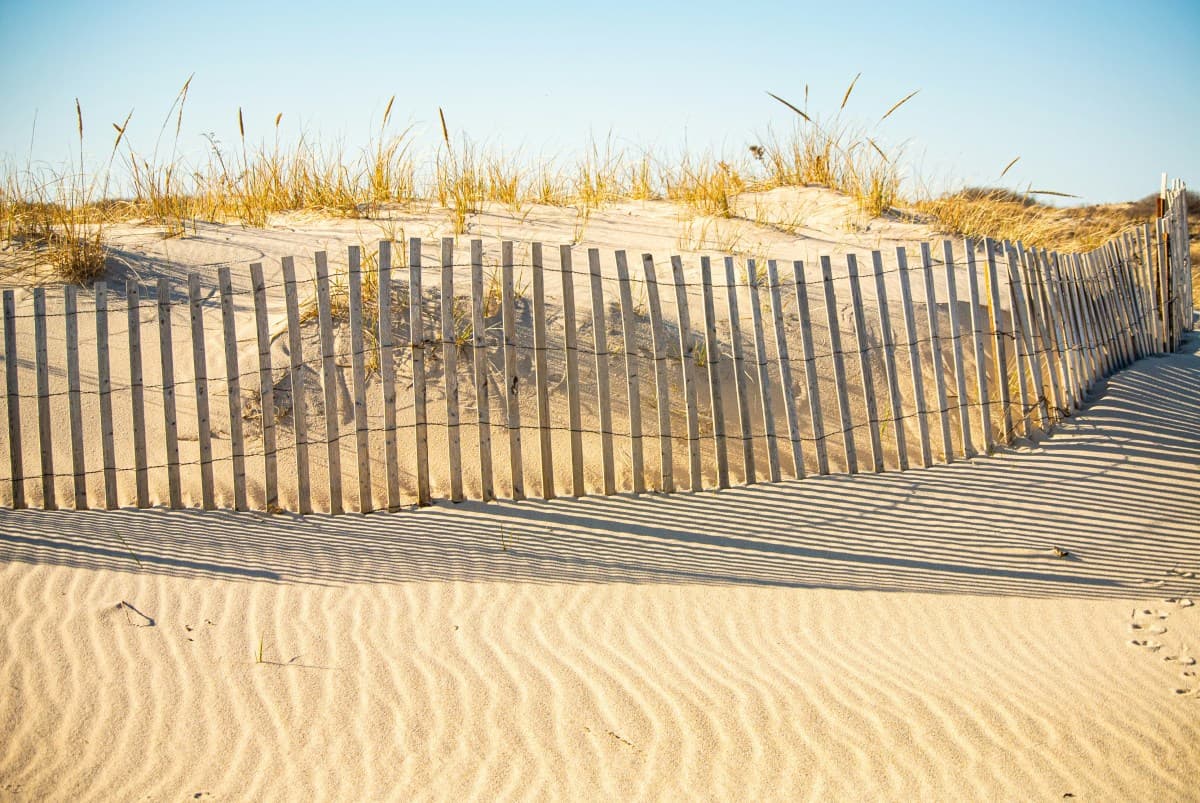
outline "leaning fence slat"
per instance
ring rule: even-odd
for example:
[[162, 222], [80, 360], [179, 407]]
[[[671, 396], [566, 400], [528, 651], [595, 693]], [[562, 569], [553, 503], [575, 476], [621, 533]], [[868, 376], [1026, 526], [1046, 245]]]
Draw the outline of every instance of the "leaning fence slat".
[[53, 459], [52, 426], [50, 410], [49, 373], [46, 322], [45, 288], [41, 287], [34, 287], [33, 294], [35, 341], [35, 370], [39, 432], [40, 464], [42, 485], [43, 509], [56, 511], [57, 505]]
[[520, 400], [521, 389], [517, 372], [516, 351], [517, 347], [515, 321], [513, 263], [513, 243], [505, 240], [502, 244], [502, 276], [501, 291], [504, 364], [505, 368], [506, 408], [507, 415], [506, 426], [508, 432], [512, 498], [519, 501], [525, 498], [523, 461], [521, 439]]
[[989, 238], [985, 242], [985, 249], [987, 288], [991, 319], [995, 368], [998, 389], [998, 399], [1001, 409], [1001, 437], [1004, 443], [1011, 443], [1013, 439], [1013, 425], [1011, 404], [1008, 383], [1008, 364], [1004, 340], [1007, 334], [1003, 329], [1003, 312], [1000, 302], [1000, 290], [996, 257], [996, 243]]
[[745, 374], [740, 321], [740, 314], [737, 297], [737, 286], [734, 261], [732, 257], [725, 257], [724, 261], [730, 330], [730, 345], [732, 361], [732, 369], [737, 405], [745, 482], [750, 485], [756, 481], [755, 462], [747, 385], [747, 378]]
[[[16, 329], [15, 296], [13, 290], [3, 290], [3, 297], [7, 420], [8, 426], [8, 443], [10, 463], [10, 476], [13, 509], [21, 509], [25, 508], [22, 432], [20, 417], [20, 402]], [[97, 283], [98, 288], [102, 288], [104, 283]]]
[[876, 296], [881, 330], [883, 362], [889, 397], [890, 421], [894, 431], [897, 450], [897, 465], [900, 470], [907, 470], [909, 466], [898, 374], [895, 359], [895, 345], [891, 322], [882, 255], [880, 251], [876, 250], [871, 253]]
[[271, 355], [271, 344], [264, 276], [261, 263], [251, 263], [250, 270], [255, 318], [256, 341], [258, 350], [260, 414], [262, 427], [264, 507], [269, 513], [279, 510], [273, 373]]
[[[805, 477], [805, 469], [800, 430], [793, 389], [793, 383], [788, 345], [786, 340], [784, 311], [782, 305], [777, 260], [768, 260], [767, 265], [768, 288], [781, 391], [785, 412], [793, 471], [793, 476], [798, 479]], [[769, 393], [769, 387], [764, 384], [764, 393]]]
[[415, 467], [417, 483], [418, 507], [432, 504], [429, 472], [425, 350], [425, 332], [423, 311], [422, 268], [422, 239], [409, 237], [409, 301], [411, 361], [413, 384]]
[[794, 282], [796, 291], [803, 364], [805, 373], [810, 417], [818, 474], [825, 475], [829, 473], [829, 468], [822, 410], [819, 392], [819, 379], [816, 372], [814, 348], [804, 264], [798, 260], [793, 262]]
[[[108, 309], [108, 294], [105, 282], [96, 282], [94, 286], [96, 299], [95, 312], [98, 386], [104, 486], [105, 490], [105, 505], [108, 510], [117, 508], [119, 503], [116, 475], [112, 405], [111, 397], [112, 393], [108, 336], [109, 332]], [[211, 453], [208, 459], [211, 467]]]
[[130, 370], [130, 389], [135, 470], [136, 504], [138, 508], [150, 507], [147, 460], [142, 355], [140, 331], [140, 290], [136, 280], [130, 278], [126, 285], [128, 351]]
[[829, 257], [822, 256], [820, 260], [827, 322], [835, 376], [835, 392], [838, 405], [840, 426], [847, 471], [852, 474], [858, 471], [857, 458], [854, 441], [853, 426], [842, 350], [839, 318], [835, 292], [832, 279], [832, 267]]
[[922, 466], [927, 467], [933, 464], [927, 416], [923, 374], [917, 330], [911, 295], [911, 279], [907, 259], [907, 251], [902, 247], [897, 247], [896, 256], [902, 303], [902, 307], [907, 349], [910, 363], [910, 371], [915, 408], [914, 415], [918, 426], [921, 454]]
[[879, 419], [870, 359], [870, 350], [856, 256], [848, 253], [847, 258], [848, 274], [852, 300], [853, 322], [858, 350], [859, 366], [861, 377], [871, 445], [871, 470], [876, 473], [883, 471], [883, 453]]
[[441, 283], [440, 314], [443, 368], [445, 392], [447, 452], [450, 481], [450, 498], [452, 502], [460, 502], [464, 499], [461, 453], [460, 413], [454, 302], [454, 265], [453, 256], [454, 238], [445, 236], [441, 241]]
[[329, 507], [332, 514], [343, 513], [341, 479], [340, 442], [337, 390], [336, 363], [327, 258], [326, 252], [316, 252], [315, 257], [317, 285], [319, 334], [322, 359], [322, 379], [328, 472]]
[[720, 353], [716, 325], [713, 295], [711, 262], [708, 257], [701, 257], [701, 277], [705, 331], [705, 358], [709, 380], [718, 489], [729, 488], [729, 477], [723, 396], [720, 380]]
[[241, 410], [240, 381], [235, 313], [233, 301], [230, 271], [228, 267], [221, 267], [218, 272], [225, 353], [232, 466], [233, 490], [236, 510], [243, 511], [248, 508], [246, 497], [245, 454]]
[[1065, 410], [1072, 405], [1072, 376], [1064, 327], [1065, 319], [1058, 294], [1052, 266], [1045, 250], [1035, 253], [1034, 264], [1043, 280], [1049, 305], [1048, 322], [1052, 341], [1058, 357], [1058, 379], [1062, 402], [1060, 406]]
[[1079, 352], [1074, 318], [1069, 298], [1066, 293], [1060, 265], [1060, 259], [1058, 253], [1046, 255], [1047, 268], [1061, 317], [1060, 327], [1062, 332], [1064, 353], [1068, 369], [1068, 396], [1072, 409], [1079, 409], [1081, 399], [1079, 376], [1080, 371]]
[[1083, 327], [1079, 309], [1073, 292], [1066, 260], [1056, 252], [1053, 256], [1053, 263], [1055, 275], [1066, 318], [1065, 323], [1069, 338], [1074, 372], [1072, 386], [1076, 410], [1081, 406], [1086, 382], [1085, 374], [1087, 369], [1083, 344]]
[[612, 437], [613, 433], [607, 338], [607, 322], [604, 306], [599, 250], [594, 248], [588, 250], [596, 370], [603, 476], [603, 491], [605, 495], [615, 494], [615, 473]]
[[618, 250], [615, 255], [618, 279], [623, 333], [628, 406], [628, 419], [630, 431], [630, 455], [632, 474], [632, 489], [635, 494], [643, 493], [645, 489], [641, 416], [640, 383], [638, 367], [637, 330], [636, 323], [637, 313], [634, 311], [626, 251]]
[[564, 345], [566, 373], [566, 387], [568, 407], [568, 424], [570, 432], [570, 447], [572, 467], [572, 496], [579, 497], [585, 494], [582, 446], [581, 409], [577, 338], [578, 334], [576, 319], [572, 253], [570, 245], [560, 245], [560, 270], [563, 306]]
[[648, 310], [651, 324], [655, 374], [656, 404], [658, 419], [660, 458], [660, 490], [669, 493], [674, 490], [672, 437], [669, 380], [667, 364], [668, 356], [667, 336], [664, 324], [655, 268], [652, 255], [648, 253], [642, 255]]
[[1091, 389], [1098, 375], [1098, 363], [1093, 320], [1088, 298], [1085, 288], [1081, 268], [1080, 254], [1074, 253], [1064, 264], [1064, 269], [1067, 273], [1067, 280], [1072, 299], [1079, 316], [1081, 343], [1085, 372], [1083, 380], [1085, 393]]
[[672, 273], [675, 289], [677, 319], [679, 328], [681, 373], [685, 400], [688, 446], [690, 487], [693, 492], [703, 490], [703, 481], [697, 398], [697, 386], [698, 382], [695, 347], [692, 333], [686, 283], [681, 258], [677, 256], [671, 256]]
[[[65, 341], [66, 350], [69, 416], [73, 478], [74, 506], [77, 511], [88, 508], [81, 396], [79, 356], [79, 338], [77, 308], [77, 288], [73, 285], [65, 285], [64, 290]], [[168, 411], [173, 420], [174, 414], [173, 384], [170, 371], [164, 368], [164, 411]], [[177, 500], [178, 488], [178, 449], [174, 453], [176, 495], [173, 500]], [[168, 467], [170, 463], [173, 430], [168, 431]], [[166, 399], [168, 386], [171, 396], [169, 408]], [[174, 501], [171, 507], [180, 507], [179, 503]], [[166, 279], [160, 279], [160, 289], [164, 284]]]
[[768, 360], [762, 322], [762, 313], [757, 268], [754, 260], [747, 260], [747, 289], [749, 300], [754, 340], [758, 383], [763, 419], [763, 427], [767, 450], [769, 479], [773, 482], [777, 482], [781, 479], [777, 439], [769, 379]]
[[355, 435], [359, 506], [360, 513], [373, 511], [372, 484], [370, 466], [370, 450], [366, 395], [362, 295], [362, 274], [361, 249], [357, 246], [350, 246], [348, 250], [348, 312], [351, 340], [351, 361], [355, 426]]
[[292, 414], [295, 466], [297, 481], [297, 506], [299, 514], [306, 515], [312, 512], [311, 497], [307, 418], [307, 407], [305, 398], [303, 378], [304, 362], [293, 257], [282, 257], [281, 265], [284, 282], [285, 301], [290, 358], [288, 367]]
[[476, 414], [481, 486], [481, 496], [484, 501], [494, 500], [490, 407], [490, 387], [484, 310], [485, 294], [483, 283], [483, 248], [481, 239], [471, 240], [472, 333], [472, 351], [476, 407]]
[[1038, 424], [1044, 431], [1049, 425], [1049, 416], [1046, 410], [1045, 393], [1042, 382], [1042, 368], [1038, 367], [1038, 357], [1033, 345], [1034, 320], [1039, 319], [1032, 303], [1033, 295], [1038, 293], [1037, 281], [1022, 281], [1021, 263], [1025, 261], [1024, 250], [1018, 257], [1020, 242], [1014, 247], [1006, 242], [1004, 247], [1008, 253], [1008, 287], [1013, 309], [1013, 328], [1016, 333], [1016, 339], [1014, 343], [1021, 396], [1021, 426], [1026, 436], [1030, 431], [1030, 406], [1027, 395], [1025, 373], [1020, 373], [1020, 362], [1024, 358], [1026, 371], [1033, 385], [1033, 406], [1038, 410]]
[[397, 434], [395, 348], [392, 300], [392, 241], [382, 239], [378, 245], [378, 273], [377, 286], [378, 312], [378, 344], [384, 420], [383, 424], [385, 469], [387, 490], [387, 510], [394, 512], [401, 508], [400, 479]]
[[[157, 310], [158, 314], [160, 363], [162, 382], [161, 389], [168, 488], [168, 501], [170, 509], [182, 508], [182, 496], [178, 442], [178, 428], [174, 373], [171, 290], [168, 278], [160, 277], [157, 283]], [[72, 309], [74, 305], [74, 292], [71, 296]], [[78, 377], [78, 365], [74, 372]]]
[[549, 397], [548, 393], [547, 334], [542, 243], [536, 242], [531, 245], [534, 340], [534, 362], [539, 434], [541, 481], [541, 495], [545, 500], [556, 497], [553, 464], [553, 452]]
[[947, 462], [953, 461], [953, 448], [951, 430], [948, 415], [948, 406], [944, 373], [944, 362], [941, 344], [938, 306], [934, 282], [931, 251], [928, 242], [922, 242], [920, 246], [924, 283], [927, 318], [930, 334], [930, 349], [939, 421], [942, 437], [943, 458]]
[[203, 316], [203, 300], [201, 296], [200, 280], [198, 274], [188, 274], [189, 309], [191, 329], [194, 383], [197, 413], [197, 434], [200, 463], [202, 506], [205, 510], [215, 508], [208, 385]]
[[946, 274], [949, 319], [952, 350], [955, 373], [955, 393], [960, 428], [961, 456], [970, 457], [974, 451], [971, 436], [967, 402], [967, 381], [962, 344], [962, 330], [957, 292], [957, 277], [952, 243], [948, 240], [943, 240], [943, 256]]
[[985, 329], [987, 325], [983, 318], [977, 267], [975, 255], [976, 243], [969, 238], [964, 241], [968, 274], [968, 299], [971, 310], [971, 327], [976, 376], [976, 388], [979, 407], [980, 439], [984, 453], [990, 453], [994, 443], [991, 425], [990, 394], [986, 370]]

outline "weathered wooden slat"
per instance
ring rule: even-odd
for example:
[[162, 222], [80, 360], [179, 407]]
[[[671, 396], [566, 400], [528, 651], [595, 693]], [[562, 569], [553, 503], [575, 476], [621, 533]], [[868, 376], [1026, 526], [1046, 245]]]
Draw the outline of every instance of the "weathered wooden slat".
[[[768, 260], [767, 265], [768, 289], [781, 392], [785, 412], [793, 475], [797, 479], [804, 477], [806, 472], [794, 392], [788, 344], [786, 338], [784, 310], [782, 305], [777, 260]], [[770, 390], [764, 384], [765, 392]]]
[[370, 447], [365, 374], [365, 359], [362, 287], [362, 261], [360, 246], [350, 246], [348, 250], [348, 311], [351, 345], [351, 365], [355, 424], [356, 468], [358, 484], [359, 511], [364, 514], [374, 510], [370, 461]]
[[241, 409], [240, 382], [240, 370], [238, 360], [238, 348], [230, 271], [228, 267], [221, 267], [218, 272], [228, 393], [228, 405], [232, 463], [232, 478], [235, 509], [241, 512], [248, 509], [246, 489], [245, 454]]
[[853, 324], [858, 351], [859, 367], [861, 377], [871, 445], [871, 470], [877, 473], [883, 471], [883, 450], [873, 376], [871, 366], [870, 349], [856, 255], [847, 254], [848, 276], [852, 299]]
[[613, 448], [613, 431], [607, 338], [607, 321], [604, 306], [599, 250], [592, 248], [588, 252], [596, 369], [600, 428], [604, 495], [615, 494], [615, 472]]
[[[10, 465], [10, 479], [13, 502], [13, 509], [24, 509], [26, 505], [24, 490], [24, 479], [22, 433], [20, 410], [19, 369], [16, 332], [15, 296], [13, 290], [3, 290], [3, 299], [6, 389], [6, 400], [8, 431], [8, 442]], [[99, 287], [103, 287], [103, 283], [97, 283]]]
[[724, 261], [730, 334], [730, 342], [732, 369], [737, 405], [744, 476], [746, 484], [753, 484], [756, 480], [755, 461], [750, 414], [750, 407], [748, 383], [744, 365], [739, 308], [737, 296], [737, 283], [733, 257], [725, 257]]
[[768, 461], [768, 475], [771, 482], [778, 482], [781, 478], [779, 454], [769, 378], [768, 359], [762, 321], [762, 315], [757, 266], [752, 258], [747, 261], [747, 287], [755, 348], [757, 375]]
[[292, 409], [293, 441], [297, 486], [297, 509], [300, 514], [305, 515], [312, 513], [307, 418], [307, 407], [304, 390], [303, 373], [305, 365], [304, 360], [293, 257], [282, 257], [281, 264], [284, 284], [289, 350], [289, 383]]
[[882, 342], [881, 348], [889, 397], [890, 422], [894, 431], [897, 453], [897, 465], [900, 471], [909, 469], [907, 447], [898, 372], [895, 359], [895, 349], [882, 254], [876, 249], [871, 255]]
[[[1006, 241], [1003, 246], [1006, 254], [1010, 306], [1012, 310], [1014, 333], [1014, 351], [1020, 396], [1021, 416], [1018, 425], [1025, 436], [1031, 433], [1031, 412], [1043, 409], [1040, 375], [1034, 351], [1031, 321], [1025, 314], [1025, 295], [1021, 283], [1019, 260], [1015, 248]], [[1031, 404], [1029, 381], [1033, 383], [1033, 395]], [[1046, 421], [1044, 414], [1040, 419], [1044, 428]], [[1025, 366], [1025, 371], [1020, 370], [1023, 362]]]
[[1012, 443], [1014, 431], [1008, 381], [1008, 363], [1004, 339], [1009, 335], [1003, 328], [1003, 312], [1000, 301], [1000, 289], [996, 258], [996, 243], [989, 238], [985, 240], [985, 250], [987, 289], [990, 309], [993, 344], [993, 356], [998, 387], [998, 399], [1001, 409], [1001, 440], [1007, 444]]
[[830, 258], [823, 255], [820, 259], [826, 313], [835, 377], [835, 392], [838, 405], [840, 426], [847, 471], [852, 474], [858, 472], [858, 468], [853, 431], [854, 427], [850, 407], [841, 340], [840, 325], [835, 291], [832, 279], [832, 270]]
[[[74, 508], [80, 510], [88, 509], [79, 358], [79, 337], [77, 307], [77, 288], [73, 285], [65, 285], [64, 290], [65, 341], [67, 371], [69, 418], [73, 476]], [[169, 410], [172, 420], [174, 417], [174, 394], [170, 371], [164, 368], [164, 411]], [[178, 453], [175, 449], [175, 489], [178, 494]], [[168, 430], [168, 457], [171, 453], [173, 430]], [[167, 403], [166, 395], [170, 386], [170, 407]], [[176, 500], [171, 507], [181, 506]], [[166, 280], [160, 279], [160, 289]]]
[[829, 473], [826, 440], [823, 422], [823, 415], [819, 391], [819, 379], [816, 372], [814, 348], [804, 264], [801, 260], [793, 261], [794, 283], [796, 292], [802, 355], [806, 381], [809, 410], [818, 474], [825, 475]]
[[645, 253], [642, 257], [648, 312], [650, 318], [654, 353], [656, 404], [658, 419], [660, 458], [660, 490], [669, 493], [674, 491], [672, 430], [668, 366], [668, 341], [663, 316], [654, 262], [651, 254]]
[[42, 507], [46, 510], [57, 510], [57, 504], [53, 458], [52, 424], [50, 406], [49, 371], [47, 339], [45, 289], [41, 286], [33, 288], [34, 323], [35, 337], [35, 376], [37, 399], [42, 495]]
[[119, 506], [116, 470], [112, 408], [112, 393], [109, 349], [108, 290], [105, 282], [96, 282], [94, 286], [96, 302], [95, 311], [98, 386], [99, 398], [103, 475], [106, 509], [112, 510]]
[[1079, 409], [1082, 405], [1086, 381], [1086, 362], [1082, 335], [1083, 331], [1082, 320], [1070, 280], [1067, 262], [1060, 254], [1055, 253], [1052, 260], [1056, 279], [1066, 318], [1065, 323], [1070, 344], [1073, 370], [1072, 385], [1075, 409]]
[[399, 510], [402, 505], [397, 434], [395, 343], [392, 296], [392, 241], [382, 239], [378, 245], [378, 278], [377, 283], [378, 313], [378, 343], [384, 419], [383, 427], [385, 468], [387, 492], [387, 509], [393, 512]]
[[203, 318], [203, 303], [199, 276], [193, 273], [188, 276], [189, 309], [191, 329], [194, 383], [197, 413], [197, 433], [200, 464], [202, 507], [207, 510], [215, 508], [212, 456], [210, 415], [208, 391], [207, 364]]
[[577, 498], [585, 494], [582, 446], [580, 385], [579, 376], [577, 339], [578, 335], [576, 319], [572, 253], [570, 245], [560, 245], [560, 270], [563, 305], [564, 344], [566, 372], [566, 387], [568, 407], [568, 421], [572, 470], [572, 495]]
[[1034, 262], [1045, 285], [1049, 306], [1048, 321], [1051, 337], [1058, 360], [1059, 369], [1057, 379], [1061, 390], [1062, 408], [1067, 409], [1072, 406], [1072, 376], [1065, 330], [1065, 317], [1058, 294], [1052, 266], [1046, 251], [1035, 252], [1036, 258]]
[[1020, 308], [1025, 315], [1026, 349], [1032, 365], [1031, 371], [1034, 382], [1034, 391], [1039, 401], [1039, 425], [1043, 430], [1048, 429], [1051, 422], [1049, 406], [1062, 407], [1058, 389], [1053, 380], [1055, 363], [1049, 346], [1050, 342], [1048, 326], [1049, 310], [1044, 291], [1044, 284], [1037, 273], [1030, 270], [1029, 253], [1019, 240], [1009, 258], [1010, 274], [1022, 296]]
[[150, 507], [149, 492], [142, 361], [140, 329], [140, 290], [136, 280], [128, 279], [126, 285], [128, 353], [129, 358], [132, 435], [134, 448], [136, 503], [138, 508]]
[[317, 286], [319, 335], [322, 355], [322, 379], [328, 472], [329, 512], [338, 515], [344, 511], [343, 505], [341, 481], [340, 439], [337, 388], [336, 361], [327, 257], [324, 251], [315, 253]]
[[1092, 368], [1089, 380], [1089, 389], [1107, 373], [1106, 351], [1107, 353], [1106, 332], [1100, 318], [1097, 295], [1089, 262], [1089, 254], [1076, 254], [1074, 258], [1074, 273], [1077, 282], [1081, 301], [1087, 322], [1089, 345]]
[[964, 244], [968, 274], [968, 299], [971, 309], [971, 328], [976, 377], [976, 389], [979, 407], [980, 439], [984, 453], [990, 453], [994, 443], [991, 421], [990, 391], [986, 371], [985, 330], [987, 325], [984, 319], [978, 277], [978, 268], [975, 256], [976, 243], [971, 239], [965, 239]]
[[947, 414], [948, 405], [944, 373], [944, 357], [941, 346], [940, 328], [936, 292], [934, 282], [931, 250], [928, 242], [922, 242], [920, 246], [924, 284], [927, 318], [930, 334], [931, 367], [933, 371], [938, 417], [942, 438], [943, 459], [947, 462], [953, 461], [953, 448], [950, 422]]
[[[490, 387], [488, 357], [486, 349], [486, 325], [484, 312], [485, 292], [483, 281], [483, 245], [480, 239], [471, 240], [472, 329], [472, 350], [474, 378], [481, 487], [481, 496], [484, 501], [495, 500], [491, 441], [490, 396]], [[578, 392], [568, 386], [568, 395]], [[564, 309], [567, 305], [566, 293], [564, 289]]]
[[502, 245], [502, 280], [501, 284], [502, 302], [502, 319], [506, 398], [506, 427], [508, 435], [512, 498], [519, 501], [525, 499], [520, 410], [521, 389], [517, 367], [517, 349], [515, 311], [514, 303], [513, 246], [512, 241], [504, 241]]
[[712, 286], [712, 275], [711, 262], [708, 257], [701, 257], [701, 280], [705, 329], [705, 359], [709, 381], [718, 488], [723, 489], [730, 486], [726, 438], [723, 394], [720, 379], [720, 351], [716, 325]]
[[556, 495], [553, 461], [552, 426], [548, 388], [549, 380], [547, 352], [547, 330], [542, 243], [536, 242], [531, 245], [534, 340], [534, 365], [538, 416], [541, 480], [541, 494], [544, 499], [553, 499]]
[[618, 250], [615, 255], [621, 308], [628, 406], [628, 419], [630, 431], [630, 453], [633, 493], [638, 494], [645, 492], [645, 479], [641, 416], [640, 381], [638, 366], [637, 325], [637, 314], [633, 306], [627, 258], [625, 250]]
[[432, 504], [429, 470], [426, 373], [425, 362], [425, 333], [423, 309], [422, 272], [422, 241], [418, 238], [409, 238], [409, 290], [410, 338], [413, 391], [415, 466], [417, 485], [418, 507]]
[[461, 451], [461, 428], [454, 302], [454, 238], [445, 236], [441, 241], [441, 280], [440, 317], [445, 393], [448, 470], [450, 475], [450, 496], [452, 503], [464, 500]]
[[264, 275], [261, 263], [251, 263], [250, 270], [255, 318], [256, 341], [258, 353], [260, 414], [262, 428], [264, 509], [272, 513], [279, 510], [273, 370], [271, 354], [271, 342]]
[[1089, 392], [1098, 375], [1097, 351], [1092, 313], [1082, 274], [1080, 254], [1074, 253], [1062, 265], [1067, 274], [1067, 282], [1074, 306], [1078, 313], [1080, 330], [1082, 354], [1084, 366], [1083, 389], [1085, 395]]
[[[161, 276], [157, 283], [157, 302], [160, 362], [162, 382], [161, 391], [168, 486], [168, 508], [177, 509], [182, 508], [182, 495], [178, 441], [178, 423], [175, 387], [171, 290], [170, 280]], [[74, 293], [72, 292], [72, 307], [74, 303]], [[78, 371], [77, 365], [75, 371], [77, 377]]]
[[690, 318], [686, 284], [681, 257], [672, 255], [671, 262], [675, 292], [677, 319], [679, 328], [681, 372], [686, 412], [690, 487], [693, 492], [703, 490], [703, 481], [697, 398], [697, 362]]
[[910, 372], [915, 409], [914, 413], [918, 428], [922, 466], [927, 467], [933, 463], [930, 441], [924, 386], [924, 379], [919, 346], [919, 341], [911, 295], [911, 280], [907, 259], [907, 252], [902, 246], [895, 250], [901, 294], [903, 317], [905, 328], [906, 345], [910, 363]]
[[943, 257], [946, 275], [949, 319], [952, 351], [955, 375], [956, 406], [958, 414], [962, 457], [969, 457], [975, 452], [972, 441], [967, 400], [967, 381], [962, 344], [962, 325], [957, 292], [957, 278], [953, 247], [949, 240], [943, 240]]

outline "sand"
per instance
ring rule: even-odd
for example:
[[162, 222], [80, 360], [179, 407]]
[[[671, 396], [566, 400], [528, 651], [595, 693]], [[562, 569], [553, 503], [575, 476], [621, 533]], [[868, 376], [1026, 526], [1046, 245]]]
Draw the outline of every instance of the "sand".
[[1097, 388], [1087, 407], [1047, 439], [1000, 455], [907, 472], [816, 478], [709, 493], [438, 506], [390, 515], [300, 517], [190, 511], [0, 512], [0, 799], [651, 799], [1196, 800], [1200, 777], [1200, 516], [1200, 341], [1192, 335], [1178, 355], [1142, 360]]

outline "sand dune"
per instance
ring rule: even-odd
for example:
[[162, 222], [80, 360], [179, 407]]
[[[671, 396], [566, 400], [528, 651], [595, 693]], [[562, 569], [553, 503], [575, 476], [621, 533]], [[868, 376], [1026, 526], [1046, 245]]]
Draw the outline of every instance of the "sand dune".
[[820, 478], [697, 494], [441, 506], [393, 515], [296, 517], [190, 511], [5, 512], [0, 520], [0, 734], [0, 799], [727, 799], [1194, 800], [1200, 771], [1200, 605], [1200, 386], [1200, 342], [1193, 335], [1180, 355], [1142, 361], [1102, 386], [1088, 409], [1038, 445], [989, 458], [909, 472]]

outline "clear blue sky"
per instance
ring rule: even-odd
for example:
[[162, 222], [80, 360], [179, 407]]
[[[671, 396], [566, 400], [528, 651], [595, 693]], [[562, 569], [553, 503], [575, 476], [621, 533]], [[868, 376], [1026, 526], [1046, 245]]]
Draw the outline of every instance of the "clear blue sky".
[[1021, 157], [1003, 184], [1069, 191], [1089, 201], [1126, 200], [1153, 192], [1163, 169], [1200, 186], [1200, 1], [1184, 0], [1144, 4], [1039, 2], [863, 4], [852, 2], [653, 3], [612, 0], [606, 3], [332, 2], [24, 2], [0, 1], [0, 157], [23, 165], [31, 146], [34, 159], [62, 163], [75, 148], [74, 97], [83, 105], [89, 159], [105, 155], [115, 122], [134, 110], [130, 134], [137, 149], [149, 151], [169, 106], [188, 74], [195, 73], [180, 142], [192, 153], [203, 153], [205, 131], [230, 144], [236, 140], [236, 108], [243, 107], [250, 138], [269, 137], [275, 113], [283, 112], [285, 141], [303, 129], [354, 147], [368, 141], [390, 94], [398, 95], [393, 116], [432, 143], [440, 105], [452, 127], [488, 144], [567, 154], [593, 134], [633, 145], [741, 150], [769, 125], [790, 126], [792, 114], [766, 96], [766, 89], [800, 103], [807, 82], [812, 112], [833, 113], [850, 78], [862, 71], [846, 119], [872, 125], [891, 104], [915, 88], [921, 94], [885, 122], [877, 133], [891, 145], [901, 144], [930, 183], [993, 183], [1006, 162]]

